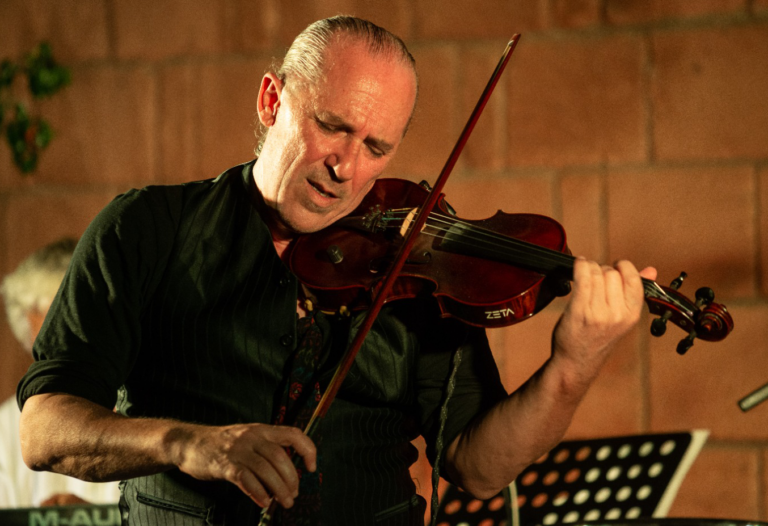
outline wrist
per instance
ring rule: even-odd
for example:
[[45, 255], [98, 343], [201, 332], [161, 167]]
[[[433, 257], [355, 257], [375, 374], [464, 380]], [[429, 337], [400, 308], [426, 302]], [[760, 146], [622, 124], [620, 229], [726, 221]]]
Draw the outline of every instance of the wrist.
[[165, 429], [160, 440], [161, 445], [160, 450], [160, 458], [157, 458], [158, 462], [168, 467], [174, 467], [181, 468], [187, 460], [187, 452], [192, 450], [195, 446], [195, 442], [199, 440], [195, 429], [202, 426], [173, 421], [169, 427]]

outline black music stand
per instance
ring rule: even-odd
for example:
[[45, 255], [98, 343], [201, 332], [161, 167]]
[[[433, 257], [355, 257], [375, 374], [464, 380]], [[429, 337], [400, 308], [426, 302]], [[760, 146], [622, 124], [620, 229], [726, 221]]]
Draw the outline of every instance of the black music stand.
[[541, 459], [521, 473], [516, 483], [488, 501], [479, 501], [451, 485], [441, 500], [436, 526], [476, 525], [481, 523], [488, 526], [542, 526], [590, 521], [665, 517], [687, 472], [707, 438], [709, 432], [697, 430], [690, 432], [643, 435], [562, 442]]

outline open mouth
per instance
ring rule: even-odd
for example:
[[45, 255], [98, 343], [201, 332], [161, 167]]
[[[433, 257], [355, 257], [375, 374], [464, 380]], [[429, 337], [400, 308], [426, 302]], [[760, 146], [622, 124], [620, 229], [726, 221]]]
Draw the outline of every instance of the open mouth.
[[326, 190], [324, 187], [317, 183], [311, 182], [313, 181], [308, 181], [309, 185], [320, 195], [325, 198], [329, 198], [329, 199], [337, 197], [336, 195], [331, 192]]

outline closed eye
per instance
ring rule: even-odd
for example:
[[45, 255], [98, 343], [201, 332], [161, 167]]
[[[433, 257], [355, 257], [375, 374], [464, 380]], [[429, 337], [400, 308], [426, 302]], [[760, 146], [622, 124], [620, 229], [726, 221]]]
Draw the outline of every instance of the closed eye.
[[323, 121], [318, 118], [315, 119], [315, 120], [318, 126], [322, 129], [329, 132], [333, 132], [337, 131], [337, 127], [329, 123]]
[[[365, 140], [366, 147], [375, 158], [379, 158], [383, 157], [393, 150], [393, 146], [387, 142], [373, 138], [369, 138]], [[353, 131], [351, 128], [343, 123], [338, 124], [329, 122], [315, 115], [314, 119], [318, 127], [323, 131], [327, 133], [335, 133], [342, 132], [349, 133]]]
[[369, 143], [366, 146], [373, 156], [377, 158], [380, 158], [384, 156], [386, 152], [383, 151], [379, 148]]

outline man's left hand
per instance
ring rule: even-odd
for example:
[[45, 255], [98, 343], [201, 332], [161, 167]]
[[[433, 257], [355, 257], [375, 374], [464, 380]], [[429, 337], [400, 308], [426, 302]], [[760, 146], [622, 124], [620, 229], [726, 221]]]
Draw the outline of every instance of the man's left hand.
[[575, 370], [586, 376], [584, 380], [591, 381], [597, 373], [613, 345], [633, 327], [639, 319], [644, 303], [644, 288], [641, 278], [656, 279], [656, 269], [649, 267], [639, 272], [630, 261], [620, 261], [613, 267], [604, 266], [578, 257], [574, 265], [574, 280], [572, 297], [562, 316], [554, 333], [553, 354], [574, 363]]

